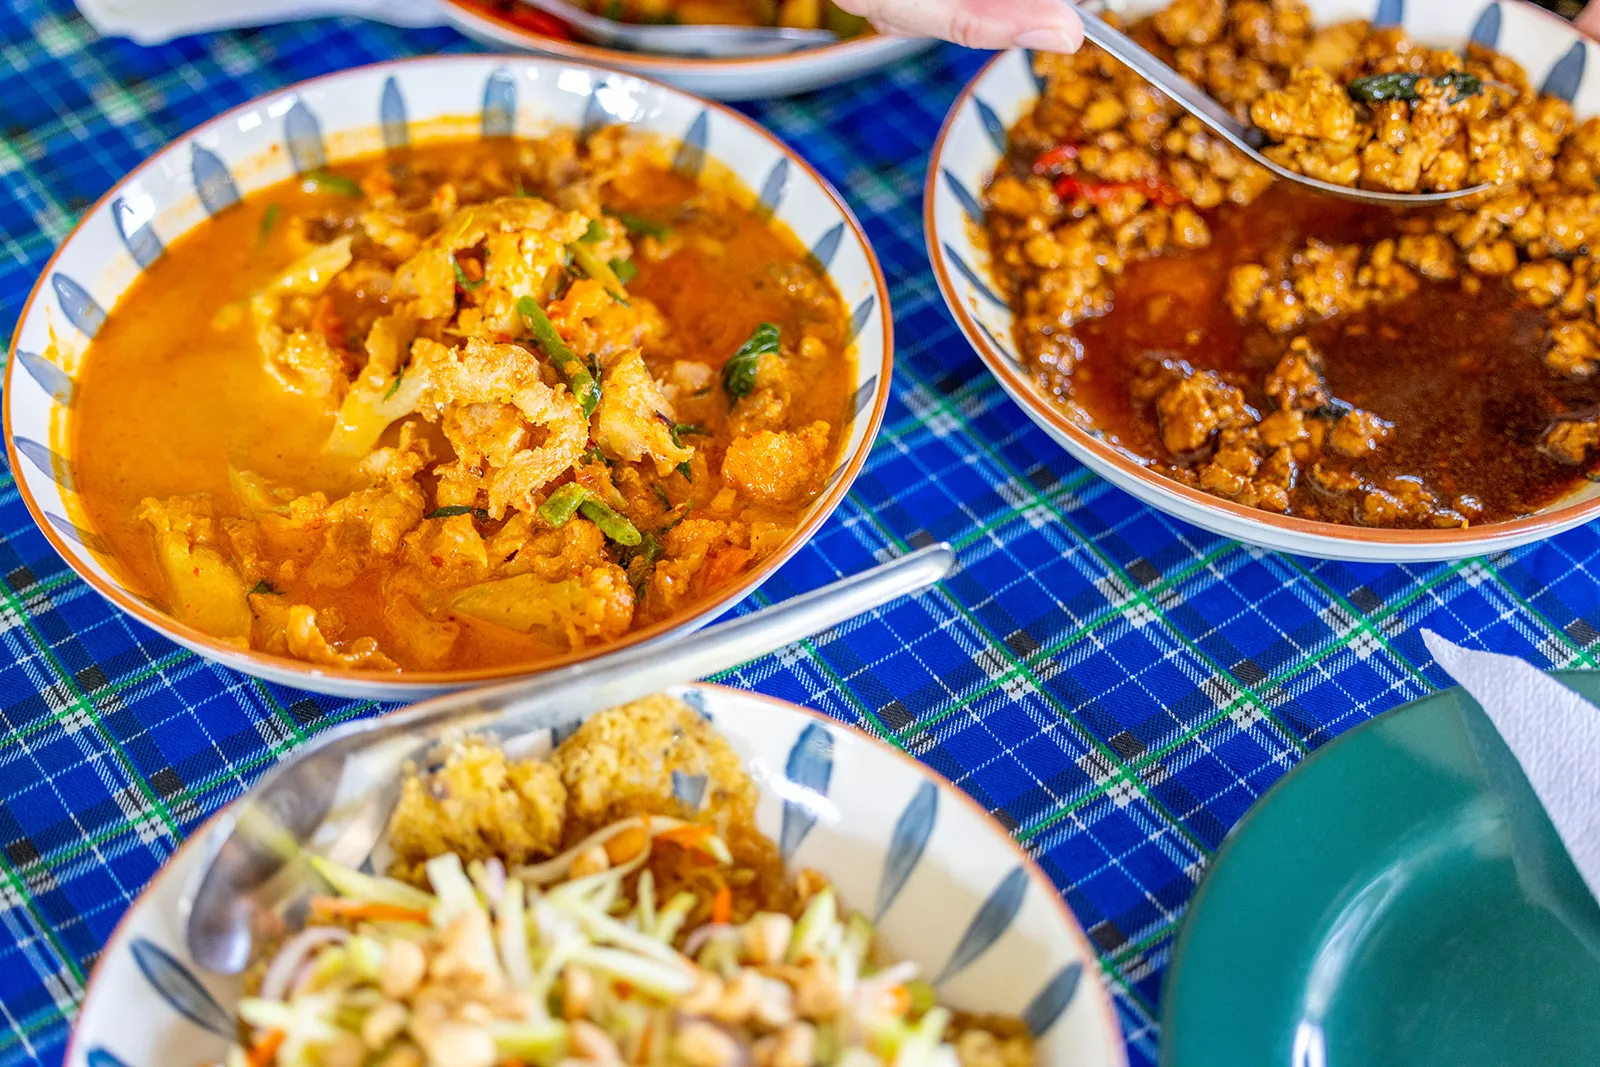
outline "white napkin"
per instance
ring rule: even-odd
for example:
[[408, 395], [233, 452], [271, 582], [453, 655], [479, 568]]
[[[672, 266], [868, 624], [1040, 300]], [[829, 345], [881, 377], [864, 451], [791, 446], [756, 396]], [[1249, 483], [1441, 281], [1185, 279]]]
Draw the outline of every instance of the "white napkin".
[[1437, 661], [1481, 706], [1518, 763], [1591, 893], [1600, 900], [1600, 709], [1523, 660], [1507, 655], [1463, 649], [1424, 629], [1421, 637]]
[[344, 15], [367, 18], [398, 26], [415, 27], [444, 25], [445, 21], [435, 0], [77, 0], [79, 10], [102, 36], [124, 36], [142, 45], [159, 44], [177, 37], [216, 30], [265, 25], [323, 16]]

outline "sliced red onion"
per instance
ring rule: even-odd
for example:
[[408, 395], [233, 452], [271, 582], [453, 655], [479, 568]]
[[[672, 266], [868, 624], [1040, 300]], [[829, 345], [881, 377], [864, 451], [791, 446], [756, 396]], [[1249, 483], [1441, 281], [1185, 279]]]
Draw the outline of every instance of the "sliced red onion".
[[349, 939], [350, 933], [341, 927], [316, 926], [302, 930], [284, 942], [264, 973], [258, 996], [265, 999], [281, 1000], [288, 994], [302, 963], [314, 948], [325, 943], [342, 943]]
[[682, 955], [692, 958], [696, 956], [701, 948], [713, 938], [725, 932], [730, 932], [735, 929], [732, 925], [723, 923], [706, 923], [687, 934], [682, 950]]
[[289, 986], [288, 998], [292, 998], [302, 992], [306, 988], [316, 971], [316, 959], [308, 957], [298, 967]]

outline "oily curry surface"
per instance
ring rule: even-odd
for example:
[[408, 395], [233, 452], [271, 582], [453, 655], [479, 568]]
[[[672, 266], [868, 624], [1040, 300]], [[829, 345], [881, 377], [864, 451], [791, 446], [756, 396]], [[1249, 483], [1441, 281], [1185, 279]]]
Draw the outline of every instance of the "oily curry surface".
[[85, 356], [68, 444], [90, 523], [111, 545], [131, 581], [186, 622], [230, 643], [329, 666], [374, 669], [470, 669], [531, 662], [609, 641], [694, 608], [780, 548], [831, 473], [848, 430], [854, 374], [843, 304], [791, 233], [754, 213], [732, 180], [697, 183], [672, 172], [666, 147], [610, 130], [583, 144], [567, 133], [536, 142], [449, 142], [341, 166], [258, 193], [174, 243], [121, 300]]

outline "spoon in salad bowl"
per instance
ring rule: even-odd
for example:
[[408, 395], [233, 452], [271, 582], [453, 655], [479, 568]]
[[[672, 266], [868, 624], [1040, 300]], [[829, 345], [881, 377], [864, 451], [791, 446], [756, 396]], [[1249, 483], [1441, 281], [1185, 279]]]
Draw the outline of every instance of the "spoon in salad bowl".
[[529, 5], [564, 22], [580, 39], [603, 46], [631, 51], [705, 58], [734, 58], [778, 55], [838, 42], [838, 35], [827, 29], [805, 29], [775, 26], [706, 25], [674, 23], [632, 23], [606, 17], [564, 0], [523, 0]]
[[1463, 189], [1422, 193], [1399, 193], [1342, 185], [1313, 178], [1277, 163], [1259, 151], [1267, 139], [1263, 131], [1238, 120], [1231, 112], [1133, 39], [1081, 6], [1078, 11], [1084, 27], [1084, 37], [1133, 71], [1255, 163], [1283, 179], [1343, 199], [1397, 207], [1417, 207], [1446, 202], [1486, 191], [1492, 186], [1482, 184]]
[[193, 960], [222, 975], [238, 973], [250, 964], [257, 947], [295, 929], [328, 870], [357, 871], [372, 857], [400, 795], [403, 770], [409, 765], [421, 766], [468, 733], [505, 744], [572, 721], [577, 715], [635, 701], [672, 685], [708, 676], [778, 649], [937, 582], [952, 569], [955, 554], [947, 544], [935, 544], [792, 599], [713, 627], [667, 647], [645, 645], [520, 681], [448, 695], [384, 717], [355, 722], [325, 733], [273, 769], [209, 831], [208, 855], [185, 897], [185, 932]]

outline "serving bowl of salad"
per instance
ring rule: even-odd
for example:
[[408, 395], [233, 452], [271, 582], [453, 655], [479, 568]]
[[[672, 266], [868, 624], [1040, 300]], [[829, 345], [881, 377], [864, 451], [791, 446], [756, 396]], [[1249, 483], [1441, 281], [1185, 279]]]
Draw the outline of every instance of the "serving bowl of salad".
[[1127, 1061], [1092, 947], [1039, 867], [970, 799], [915, 761], [803, 708], [718, 686], [694, 685], [592, 715], [555, 716], [556, 726], [497, 744], [466, 739], [403, 781], [384, 843], [362, 870], [313, 859], [314, 895], [258, 941], [259, 955], [240, 977], [213, 976], [193, 962], [184, 943], [184, 902], [206, 858], [204, 830], [175, 855], [123, 919], [97, 963], [65, 1061], [71, 1067], [220, 1064], [229, 1067], [576, 1067], [583, 1062], [619, 1067], [1116, 1067]]

